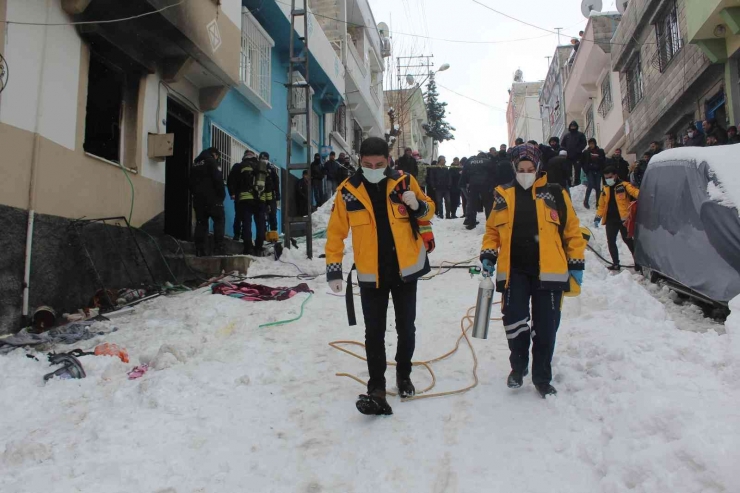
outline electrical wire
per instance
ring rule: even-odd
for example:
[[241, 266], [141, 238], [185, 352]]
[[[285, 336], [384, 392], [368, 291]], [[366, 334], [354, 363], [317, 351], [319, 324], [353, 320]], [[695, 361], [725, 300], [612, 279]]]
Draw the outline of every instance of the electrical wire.
[[188, 0], [181, 0], [176, 3], [169, 5], [157, 10], [123, 18], [104, 20], [85, 21], [58, 23], [40, 23], [32, 22], [10, 21], [0, 21], [9, 25], [13, 24], [15, 25], [38, 26], [72, 26], [79, 25], [102, 24], [107, 24], [123, 22], [137, 19], [159, 13], [178, 6], [186, 2]]

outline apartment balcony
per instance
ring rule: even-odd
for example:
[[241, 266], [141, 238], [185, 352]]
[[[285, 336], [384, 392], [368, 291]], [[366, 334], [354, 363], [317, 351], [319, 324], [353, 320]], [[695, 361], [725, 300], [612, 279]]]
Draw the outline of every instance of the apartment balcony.
[[347, 104], [353, 114], [363, 128], [363, 132], [376, 136], [381, 135], [384, 130], [383, 123], [384, 119], [383, 102], [381, 95], [382, 69], [379, 63], [371, 60], [372, 57], [364, 56], [358, 52], [353, 39], [348, 35], [344, 48], [346, 59], [346, 76]]
[[[310, 85], [315, 91], [318, 104], [327, 112], [333, 112], [343, 101], [343, 95], [345, 91], [345, 76], [343, 64], [313, 13], [308, 8], [308, 45], [309, 51], [308, 64]], [[279, 0], [242, 0], [244, 6], [250, 11], [261, 26], [275, 41], [275, 49], [286, 55], [290, 48], [291, 14], [291, 1]], [[294, 48], [296, 56], [301, 56], [302, 43], [299, 38], [304, 35], [303, 22], [303, 17], [297, 16], [294, 37]], [[302, 7], [302, 1], [297, 2], [297, 8]]]
[[572, 62], [569, 60], [565, 75], [566, 79], [564, 91], [564, 97], [568, 104], [568, 113], [582, 113], [586, 106], [591, 104], [591, 99], [599, 97], [599, 88], [597, 84], [605, 68], [611, 71], [611, 47], [610, 40], [620, 21], [620, 15], [603, 15], [590, 18], [586, 28], [584, 38], [596, 42], [582, 42]]
[[[740, 49], [740, 3], [736, 0], [704, 0], [700, 2], [687, 2], [686, 9], [686, 17], [688, 28], [688, 36], [689, 42], [698, 45], [709, 59], [714, 63], [723, 63]], [[724, 33], [718, 31], [718, 26], [724, 26]]]
[[[78, 25], [79, 33], [96, 51], [117, 58], [125, 57], [136, 71], [150, 74], [161, 72], [165, 81], [174, 82], [186, 77], [199, 91], [199, 105], [203, 111], [215, 109], [231, 87], [237, 86], [239, 79], [240, 55], [240, 28], [235, 20], [228, 15], [216, 15], [213, 0], [190, 0], [157, 13], [118, 23], [95, 23]], [[61, 5], [76, 23], [101, 19], [133, 17], [148, 12], [153, 12], [172, 5], [168, 0], [65, 0]], [[235, 11], [240, 0], [224, 0], [224, 7], [230, 7], [228, 11]]]

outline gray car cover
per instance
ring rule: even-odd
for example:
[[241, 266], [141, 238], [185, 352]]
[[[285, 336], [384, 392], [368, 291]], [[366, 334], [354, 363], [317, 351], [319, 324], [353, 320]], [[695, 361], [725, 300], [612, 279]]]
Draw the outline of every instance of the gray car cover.
[[636, 247], [636, 262], [658, 272], [668, 278], [714, 301], [726, 303], [740, 293], [740, 217], [737, 210], [711, 200], [707, 191], [709, 181], [717, 182], [708, 164], [678, 159], [664, 161], [650, 164], [643, 180], [640, 192], [635, 233]]

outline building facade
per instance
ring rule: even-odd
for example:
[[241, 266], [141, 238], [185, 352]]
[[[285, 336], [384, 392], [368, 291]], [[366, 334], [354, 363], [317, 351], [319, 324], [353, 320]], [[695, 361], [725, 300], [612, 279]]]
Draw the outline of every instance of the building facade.
[[326, 142], [337, 153], [343, 152], [348, 155], [356, 162], [362, 140], [368, 137], [381, 137], [385, 134], [383, 91], [382, 83], [385, 69], [384, 58], [390, 55], [387, 46], [387, 41], [381, 35], [371, 9], [367, 0], [309, 0], [310, 7], [316, 14], [317, 23], [325, 33], [335, 52], [343, 69], [346, 89], [342, 96], [344, 101], [331, 116], [326, 119], [327, 133]]
[[512, 87], [509, 91], [509, 100], [507, 108], [507, 124], [509, 136], [509, 146], [514, 145], [516, 138], [521, 138], [525, 141], [534, 140], [541, 144], [543, 137], [543, 128], [539, 100], [544, 81], [530, 82], [523, 81], [522, 71], [517, 71]]
[[390, 108], [394, 109], [394, 124], [397, 128], [391, 147], [391, 152], [395, 159], [403, 155], [405, 148], [409, 147], [413, 150], [419, 152], [422, 162], [431, 163], [433, 153], [432, 138], [427, 136], [423, 126], [428, 123], [426, 107], [421, 88], [417, 86], [411, 89], [391, 90], [384, 92], [385, 106], [385, 128], [391, 129], [391, 123], [389, 114]]
[[651, 141], [662, 141], [667, 133], [676, 133], [685, 130], [690, 123], [700, 121], [706, 117], [716, 117], [722, 124], [726, 124], [728, 112], [726, 104], [724, 67], [720, 64], [714, 64], [699, 46], [687, 43], [687, 5], [690, 0], [630, 0], [612, 40], [612, 70], [619, 72], [623, 112], [625, 121], [626, 151], [632, 154], [640, 154], [647, 149]]
[[[736, 125], [740, 118], [740, 0], [705, 0], [701, 1], [687, 2], [686, 8], [687, 28], [687, 38], [689, 42], [698, 46], [712, 63], [722, 65], [724, 69], [724, 84], [726, 100], [726, 121], [721, 123]], [[722, 101], [716, 99], [714, 106]]]
[[590, 17], [578, 50], [572, 64], [566, 69], [565, 99], [568, 103], [566, 121], [577, 121], [588, 138], [595, 138], [608, 155], [625, 144], [624, 119], [620, 104], [622, 97], [618, 73], [612, 70], [611, 56], [612, 48], [611, 40], [621, 20], [620, 13], [596, 13]]
[[572, 45], [557, 47], [549, 67], [547, 76], [540, 91], [539, 100], [544, 140], [553, 137], [560, 137], [566, 132], [566, 100], [564, 95], [565, 79], [568, 60], [573, 51]]
[[[309, 57], [312, 113], [289, 121], [288, 106], [301, 104], [299, 92], [285, 86], [301, 75], [287, 73], [290, 33], [290, 6], [279, 0], [190, 0], [175, 5], [163, 0], [0, 0], [0, 25], [0, 48], [11, 74], [0, 96], [0, 144], [6, 153], [0, 164], [0, 221], [5, 232], [0, 270], [5, 277], [0, 290], [0, 333], [8, 323], [18, 322], [24, 279], [24, 257], [32, 259], [31, 284], [53, 286], [43, 295], [31, 288], [30, 305], [68, 306], [80, 300], [58, 288], [74, 279], [78, 251], [69, 251], [68, 229], [79, 218], [125, 217], [132, 225], [181, 240], [190, 240], [194, 220], [189, 189], [189, 171], [194, 157], [211, 145], [221, 150], [224, 178], [246, 149], [269, 152], [273, 162], [284, 168], [289, 141], [294, 162], [304, 162], [325, 143], [328, 116], [345, 104], [345, 67], [314, 14], [309, 15]], [[232, 232], [233, 204], [227, 199], [227, 235]], [[123, 22], [93, 23], [101, 19], [125, 19], [144, 12], [153, 13]], [[305, 136], [306, 118], [312, 121], [310, 143]]]

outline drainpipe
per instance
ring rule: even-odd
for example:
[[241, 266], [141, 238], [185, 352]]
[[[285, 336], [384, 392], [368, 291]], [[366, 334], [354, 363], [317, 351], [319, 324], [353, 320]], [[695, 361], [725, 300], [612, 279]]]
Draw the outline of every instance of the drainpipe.
[[[30, 322], [29, 315], [30, 282], [31, 268], [33, 235], [35, 218], [35, 203], [37, 170], [40, 153], [41, 138], [39, 134], [39, 124], [42, 114], [42, 95], [43, 83], [45, 76], [45, 66], [47, 46], [48, 31], [49, 27], [44, 25], [43, 43], [41, 57], [41, 67], [37, 89], [37, 106], [31, 162], [28, 202], [28, 217], [24, 266], [23, 296], [22, 309], [23, 324], [26, 325]], [[46, 18], [45, 23], [49, 23], [49, 15], [51, 4], [51, 0], [45, 0], [46, 12]]]

